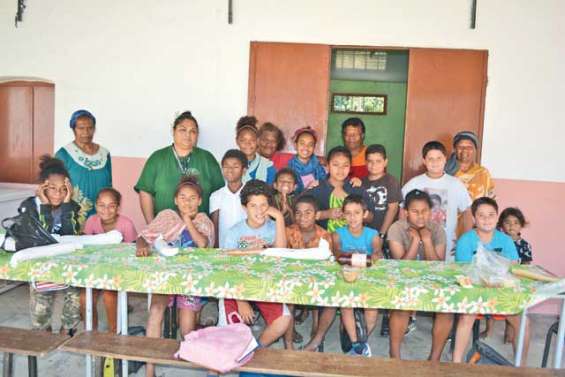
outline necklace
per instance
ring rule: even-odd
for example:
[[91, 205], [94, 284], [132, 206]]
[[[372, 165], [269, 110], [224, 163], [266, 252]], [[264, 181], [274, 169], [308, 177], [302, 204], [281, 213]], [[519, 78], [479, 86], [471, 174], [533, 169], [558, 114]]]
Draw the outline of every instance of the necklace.
[[180, 171], [181, 171], [182, 175], [188, 175], [188, 174], [190, 170], [189, 165], [191, 158], [190, 154], [185, 158], [183, 158], [184, 164], [182, 163], [180, 158], [177, 153], [175, 148], [174, 147], [174, 143], [171, 147], [173, 151], [176, 160]]

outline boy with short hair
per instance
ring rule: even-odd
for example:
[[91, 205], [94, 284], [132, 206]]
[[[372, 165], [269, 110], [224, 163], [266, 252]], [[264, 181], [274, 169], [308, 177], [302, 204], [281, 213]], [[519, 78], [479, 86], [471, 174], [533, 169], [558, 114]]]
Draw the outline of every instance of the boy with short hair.
[[218, 190], [212, 193], [210, 199], [210, 214], [216, 232], [215, 243], [214, 247], [224, 247], [224, 241], [227, 231], [234, 225], [246, 217], [246, 213], [241, 205], [240, 196], [240, 192], [243, 186], [242, 179], [246, 171], [248, 163], [245, 154], [241, 151], [237, 149], [230, 149], [224, 155], [221, 162], [222, 170], [226, 185]]
[[[362, 195], [350, 194], [344, 201], [342, 209], [347, 225], [337, 229], [332, 235], [332, 239], [334, 247], [334, 254], [337, 261], [342, 254], [361, 253], [366, 254], [368, 258], [374, 260], [382, 258], [381, 245], [381, 239], [377, 230], [364, 226], [364, 220], [370, 215]], [[352, 343], [352, 348], [348, 354], [355, 355], [371, 356], [371, 351], [368, 343], [358, 341], [353, 308], [341, 308], [341, 316], [344, 327]], [[367, 327], [367, 333], [369, 337], [375, 327], [378, 313], [378, 309], [364, 309], [365, 322]]]
[[458, 179], [445, 173], [446, 157], [447, 152], [443, 144], [438, 141], [430, 141], [424, 145], [422, 152], [423, 160], [426, 169], [425, 173], [415, 177], [406, 183], [402, 189], [402, 192], [405, 198], [407, 193], [415, 189], [421, 190], [436, 198], [436, 204], [432, 208], [432, 219], [445, 228], [447, 238], [446, 261], [453, 261], [454, 254], [453, 250], [456, 237], [456, 230], [458, 213], [462, 213], [464, 230], [466, 231], [472, 229], [472, 218], [470, 210], [471, 199], [463, 183]]
[[[247, 219], [241, 221], [230, 228], [226, 235], [224, 244], [225, 248], [253, 250], [269, 247], [286, 248], [286, 238], [284, 220], [282, 213], [272, 206], [272, 189], [265, 183], [259, 180], [250, 180], [245, 184], [240, 193], [241, 203], [247, 214]], [[253, 304], [259, 309], [267, 325], [265, 329], [259, 338], [259, 344], [265, 347], [270, 345], [284, 334], [290, 323], [290, 317], [289, 312], [285, 304], [265, 302], [251, 302], [243, 300], [224, 299], [220, 309], [220, 315], [227, 319], [235, 312], [239, 314], [245, 323], [250, 324], [254, 322]]]
[[[443, 227], [431, 221], [431, 214], [432, 202], [430, 197], [426, 192], [416, 189], [408, 193], [404, 202], [407, 219], [399, 220], [389, 228], [388, 239], [392, 259], [409, 260], [419, 260], [432, 261], [445, 260], [446, 238]], [[447, 313], [435, 313], [432, 331], [432, 345], [429, 360], [439, 361], [446, 342], [449, 336], [453, 320], [453, 314]], [[392, 310], [390, 314], [390, 358], [401, 358], [400, 349], [410, 317], [411, 311]]]
[[[455, 258], [456, 262], [462, 262], [467, 263], [471, 262], [479, 246], [482, 245], [486, 250], [495, 252], [506, 258], [511, 260], [516, 263], [519, 263], [519, 257], [514, 243], [511, 237], [496, 229], [498, 218], [498, 205], [494, 199], [487, 197], [482, 197], [475, 200], [472, 205], [471, 209], [475, 224], [475, 229], [469, 231], [461, 236], [457, 243]], [[461, 314], [458, 320], [453, 357], [453, 362], [462, 362], [465, 350], [469, 342], [474, 322], [476, 318], [476, 314]], [[507, 316], [506, 320], [516, 334], [518, 333], [520, 324], [520, 315], [514, 315], [512, 316]], [[529, 342], [529, 322], [527, 319], [524, 343], [524, 349], [522, 355], [522, 365], [525, 365]], [[516, 351], [516, 339], [512, 343]]]
[[368, 146], [365, 152], [365, 156], [368, 173], [367, 177], [362, 179], [362, 187], [367, 194], [369, 201], [367, 204], [368, 208], [373, 214], [373, 219], [369, 226], [379, 231], [381, 238], [384, 238], [389, 228], [395, 220], [398, 213], [399, 204], [402, 200], [402, 194], [399, 182], [395, 177], [386, 172], [388, 161], [385, 146], [378, 144], [373, 144]]
[[297, 186], [297, 177], [293, 170], [287, 168], [283, 168], [277, 172], [273, 185], [274, 190], [275, 188], [274, 199], [275, 207], [282, 212], [285, 219], [285, 225], [288, 226], [293, 223], [293, 217], [294, 193]]
[[[296, 249], [317, 248], [322, 238], [329, 243], [330, 249], [332, 249], [332, 239], [331, 234], [321, 227], [316, 224], [316, 213], [318, 209], [316, 198], [310, 195], [306, 195], [299, 196], [294, 205], [294, 224], [286, 227], [286, 235], [288, 248]], [[294, 324], [294, 316], [291, 316], [291, 324], [285, 335], [285, 348], [289, 349], [293, 349], [293, 339], [295, 335]], [[312, 329], [311, 333], [315, 334], [318, 322], [318, 309], [312, 309]], [[307, 310], [305, 306], [304, 310]]]

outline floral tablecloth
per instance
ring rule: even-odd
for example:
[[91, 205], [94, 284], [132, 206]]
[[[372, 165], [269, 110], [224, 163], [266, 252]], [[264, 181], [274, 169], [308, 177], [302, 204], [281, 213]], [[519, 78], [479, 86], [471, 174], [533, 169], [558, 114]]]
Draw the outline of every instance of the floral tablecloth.
[[439, 312], [517, 314], [527, 307], [564, 290], [563, 282], [544, 284], [522, 278], [520, 288], [486, 288], [482, 287], [462, 288], [456, 281], [456, 277], [465, 274], [465, 265], [433, 262], [383, 260], [363, 271], [361, 277], [354, 283], [346, 283], [341, 276], [341, 267], [334, 262], [297, 260], [258, 256], [228, 256], [219, 250], [209, 249], [183, 250], [176, 257], [161, 257], [157, 255], [143, 258], [135, 257], [135, 248], [131, 245], [122, 244], [110, 246], [92, 246], [68, 255], [22, 262], [15, 267], [10, 266], [11, 255], [0, 250], [0, 279], [28, 281], [48, 281], [82, 287], [139, 292], [194, 295], [323, 306], [356, 307], [411, 310]]

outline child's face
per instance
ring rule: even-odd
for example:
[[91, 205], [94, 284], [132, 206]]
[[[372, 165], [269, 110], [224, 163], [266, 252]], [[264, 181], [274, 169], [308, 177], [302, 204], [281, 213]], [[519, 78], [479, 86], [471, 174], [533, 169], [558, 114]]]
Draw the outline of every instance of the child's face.
[[431, 218], [431, 209], [428, 203], [424, 200], [415, 200], [410, 203], [410, 205], [407, 209], [407, 221], [413, 228], [418, 229], [424, 228]]
[[485, 232], [491, 232], [495, 230], [498, 219], [498, 214], [496, 210], [493, 206], [486, 204], [482, 204], [476, 210], [474, 218], [475, 224], [478, 230]]
[[247, 130], [243, 129], [239, 134], [236, 140], [236, 142], [239, 148], [247, 157], [249, 161], [253, 160], [255, 157], [257, 149], [257, 137], [255, 133], [251, 130], [247, 129]]
[[269, 202], [267, 196], [263, 195], [253, 195], [248, 198], [248, 202], [245, 207], [246, 213], [247, 211], [248, 224], [253, 227], [259, 227], [263, 225], [267, 220], [268, 216], [267, 211], [270, 207]]
[[299, 137], [296, 143], [297, 154], [300, 159], [305, 161], [310, 159], [314, 152], [315, 146], [316, 146], [316, 142], [314, 138], [311, 134], [307, 133], [302, 133]]
[[283, 194], [287, 195], [291, 193], [295, 190], [296, 186], [296, 183], [294, 177], [289, 174], [281, 174], [274, 183], [273, 186], [277, 191]]
[[346, 180], [350, 172], [351, 162], [345, 155], [341, 154], [335, 154], [332, 158], [328, 163], [329, 176], [334, 179], [341, 182]]
[[424, 164], [428, 173], [436, 175], [443, 175], [446, 162], [446, 158], [442, 151], [438, 150], [429, 150], [424, 159]]
[[228, 158], [223, 161], [222, 166], [222, 170], [224, 178], [228, 182], [236, 182], [241, 181], [243, 175], [246, 169], [242, 164], [240, 160], [235, 158]]
[[360, 148], [363, 144], [363, 138], [364, 136], [361, 127], [353, 126], [347, 126], [344, 131], [343, 135], [344, 143], [345, 147], [350, 150], [356, 150]]
[[65, 183], [65, 176], [58, 174], [52, 174], [47, 178], [48, 186], [45, 193], [48, 200], [51, 205], [56, 207], [62, 204], [64, 199], [68, 192]]
[[275, 133], [270, 131], [266, 131], [261, 134], [261, 136], [258, 141], [259, 148], [260, 154], [267, 158], [271, 158], [276, 151], [278, 141]]
[[366, 160], [367, 164], [367, 168], [370, 175], [380, 175], [384, 174], [388, 161], [389, 160], [385, 159], [381, 153], [372, 153], [366, 156]]
[[519, 237], [521, 232], [522, 226], [518, 218], [514, 216], [511, 215], [506, 217], [502, 224], [504, 232], [510, 236], [514, 239], [520, 238]]
[[310, 230], [314, 227], [315, 223], [316, 211], [315, 207], [309, 203], [297, 203], [295, 210], [295, 223], [299, 226], [300, 230], [307, 231], [305, 230]]
[[357, 203], [348, 203], [343, 209], [344, 217], [348, 224], [350, 228], [357, 229], [363, 227], [363, 221], [367, 214], [367, 211], [363, 207], [363, 206]]
[[198, 208], [202, 201], [201, 197], [195, 189], [189, 186], [183, 186], [180, 190], [174, 200], [175, 204], [177, 207], [181, 216], [187, 216], [194, 217], [198, 212]]
[[104, 224], [105, 223], [110, 223], [114, 221], [118, 217], [119, 209], [119, 205], [115, 200], [113, 195], [109, 193], [101, 193], [96, 202], [96, 212]]

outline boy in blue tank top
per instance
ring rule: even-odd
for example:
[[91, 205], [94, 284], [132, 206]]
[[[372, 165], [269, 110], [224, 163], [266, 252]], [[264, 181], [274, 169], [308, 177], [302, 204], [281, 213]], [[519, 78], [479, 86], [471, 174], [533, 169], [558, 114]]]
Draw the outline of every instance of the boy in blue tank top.
[[[369, 259], [374, 260], [382, 258], [382, 250], [381, 239], [377, 230], [364, 226], [364, 220], [368, 219], [369, 213], [366, 203], [361, 195], [351, 194], [345, 198], [342, 209], [347, 225], [337, 229], [332, 235], [332, 239], [334, 247], [334, 254], [337, 259], [344, 254], [359, 253], [366, 254]], [[349, 354], [356, 355], [371, 356], [371, 351], [367, 342], [358, 342], [353, 309], [351, 308], [341, 308], [341, 316], [344, 327], [352, 343], [352, 348]], [[378, 313], [377, 309], [365, 309], [364, 312], [367, 329], [367, 334], [369, 337], [375, 327]]]

